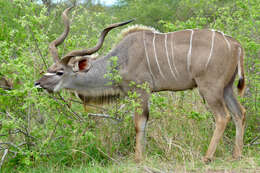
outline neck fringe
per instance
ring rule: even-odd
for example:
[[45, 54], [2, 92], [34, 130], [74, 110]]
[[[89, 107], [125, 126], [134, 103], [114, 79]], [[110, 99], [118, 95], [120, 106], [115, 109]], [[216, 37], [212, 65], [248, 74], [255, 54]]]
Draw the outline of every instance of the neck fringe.
[[138, 25], [133, 25], [128, 27], [124, 29], [120, 32], [118, 37], [119, 39], [120, 40], [121, 40], [128, 35], [135, 32], [144, 31], [150, 31], [156, 33], [160, 33], [159, 31], [154, 28], [149, 26], [142, 25], [136, 24]]

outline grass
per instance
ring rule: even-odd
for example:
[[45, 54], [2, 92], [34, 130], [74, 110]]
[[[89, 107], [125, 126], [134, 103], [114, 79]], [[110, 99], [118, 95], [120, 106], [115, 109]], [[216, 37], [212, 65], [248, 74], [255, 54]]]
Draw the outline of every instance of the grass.
[[[213, 162], [206, 164], [202, 163], [202, 158], [206, 151], [210, 141], [214, 128], [214, 118], [207, 110], [196, 94], [189, 92], [183, 100], [183, 106], [180, 106], [179, 97], [174, 98], [170, 93], [162, 93], [163, 97], [157, 94], [151, 105], [151, 116], [148, 124], [146, 138], [147, 138], [146, 153], [147, 157], [144, 161], [138, 164], [134, 163], [134, 141], [135, 135], [132, 117], [128, 116], [125, 120], [119, 123], [108, 119], [90, 119], [85, 123], [80, 124], [76, 121], [67, 126], [66, 122], [57, 127], [57, 134], [54, 134], [55, 141], [40, 149], [44, 152], [53, 154], [47, 157], [43, 157], [36, 155], [38, 160], [31, 161], [29, 156], [27, 159], [21, 158], [21, 162], [16, 160], [13, 165], [6, 163], [9, 167], [3, 168], [3, 172], [39, 173], [103, 173], [129, 173], [176, 172], [199, 173], [203, 172], [212, 173], [249, 173], [260, 172], [260, 147], [256, 145], [248, 145], [255, 134], [248, 130], [245, 135], [245, 144], [243, 158], [237, 161], [232, 161], [232, 149], [234, 144], [235, 128], [232, 122], [228, 126], [217, 148]], [[249, 115], [248, 122], [252, 121]], [[60, 134], [64, 137], [59, 138]]]
[[92, 162], [88, 164], [84, 164], [76, 166], [68, 167], [61, 165], [57, 165], [53, 163], [43, 164], [37, 166], [33, 168], [27, 168], [18, 172], [35, 173], [96, 173], [142, 173], [146, 172], [149, 173], [156, 172], [161, 173], [166, 172], [197, 173], [205, 172], [206, 173], [252, 173], [256, 173], [260, 171], [260, 158], [254, 157], [245, 157], [238, 161], [224, 160], [220, 158], [215, 158], [215, 160], [209, 164], [205, 164], [200, 160], [194, 160], [186, 162], [179, 162], [175, 160], [165, 160], [164, 158], [154, 157], [147, 157], [143, 162], [136, 164], [131, 157], [125, 160], [122, 160], [118, 162], [112, 162], [106, 165], [101, 165], [100, 163]]

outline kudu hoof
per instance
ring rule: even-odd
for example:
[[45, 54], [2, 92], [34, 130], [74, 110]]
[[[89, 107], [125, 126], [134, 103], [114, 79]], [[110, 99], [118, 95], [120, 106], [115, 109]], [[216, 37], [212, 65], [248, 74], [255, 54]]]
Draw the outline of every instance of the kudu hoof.
[[136, 155], [134, 160], [136, 163], [140, 163], [143, 159], [143, 157], [139, 155]]
[[233, 156], [233, 161], [240, 160], [242, 159], [242, 156], [238, 154], [234, 153], [233, 152], [232, 158]]
[[212, 160], [212, 158], [205, 157], [204, 156], [203, 161], [205, 164], [209, 164]]
[[133, 160], [137, 163], [139, 163], [143, 160], [142, 159], [136, 158]]

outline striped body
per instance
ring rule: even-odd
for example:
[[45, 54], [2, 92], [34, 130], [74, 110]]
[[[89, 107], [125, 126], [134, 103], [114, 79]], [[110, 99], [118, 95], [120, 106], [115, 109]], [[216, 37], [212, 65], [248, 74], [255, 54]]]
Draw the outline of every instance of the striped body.
[[[193, 30], [186, 30], [168, 33], [163, 33], [148, 31], [142, 31], [131, 34], [123, 40], [121, 44], [125, 45], [126, 42], [134, 43], [128, 47], [123, 47], [128, 50], [122, 50], [122, 48], [119, 43], [119, 48], [121, 51], [114, 50], [116, 56], [120, 57], [122, 51], [125, 51], [129, 52], [128, 59], [128, 64], [124, 66], [122, 76], [127, 70], [127, 74], [126, 78], [129, 78], [129, 74], [136, 73], [131, 80], [142, 83], [143, 82], [150, 82], [152, 91], [172, 90], [174, 91], [190, 89], [197, 86], [195, 79], [208, 73], [212, 76], [219, 78], [223, 77], [222, 81], [224, 86], [230, 80], [235, 70], [229, 67], [232, 64], [238, 64], [239, 57], [241, 53], [241, 49], [240, 44], [230, 37], [225, 35], [221, 32], [206, 29], [202, 30], [197, 29]], [[144, 68], [146, 73], [149, 76], [144, 76]], [[142, 45], [143, 49], [139, 49]], [[234, 68], [238, 65], [233, 65]]]

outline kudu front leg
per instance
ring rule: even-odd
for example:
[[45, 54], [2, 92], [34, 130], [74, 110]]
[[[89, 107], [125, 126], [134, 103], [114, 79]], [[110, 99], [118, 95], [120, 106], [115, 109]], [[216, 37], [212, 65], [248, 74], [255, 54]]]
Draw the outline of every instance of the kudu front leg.
[[136, 111], [134, 116], [134, 120], [136, 133], [136, 141], [135, 154], [135, 158], [136, 162], [140, 162], [143, 158], [143, 156], [145, 148], [145, 130], [146, 126], [149, 116], [148, 102], [148, 98], [143, 100], [141, 104], [142, 111]]

